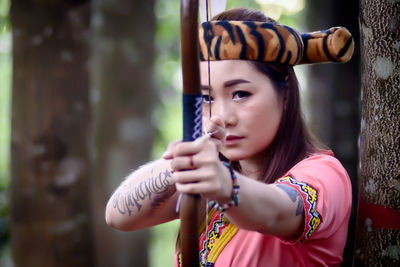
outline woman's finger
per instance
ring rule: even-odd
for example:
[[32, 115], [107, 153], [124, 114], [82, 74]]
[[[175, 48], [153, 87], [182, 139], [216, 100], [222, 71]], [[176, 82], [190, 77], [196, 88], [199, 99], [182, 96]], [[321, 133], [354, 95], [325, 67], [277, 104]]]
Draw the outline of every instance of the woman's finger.
[[204, 143], [210, 139], [210, 135], [204, 135], [191, 142], [183, 142], [176, 145], [172, 150], [173, 157], [183, 156], [187, 155], [196, 154], [200, 152]]
[[176, 183], [176, 187], [177, 191], [181, 193], [194, 194], [200, 194], [204, 197], [211, 197], [215, 194], [214, 189], [211, 183], [207, 182], [202, 182], [204, 183]]
[[198, 183], [202, 181], [203, 180], [201, 176], [203, 174], [197, 170], [188, 170], [184, 171], [175, 171], [172, 176], [175, 183], [185, 184], [188, 183]]
[[173, 159], [171, 162], [171, 168], [175, 171], [188, 170], [192, 170], [197, 168], [198, 167], [195, 163], [194, 155], [188, 155], [186, 156], [182, 156], [173, 158]]
[[165, 160], [172, 159], [173, 157], [172, 151], [174, 147], [178, 144], [182, 142], [182, 139], [179, 139], [174, 141], [169, 144], [167, 150], [163, 153], [162, 158], [167, 159]]

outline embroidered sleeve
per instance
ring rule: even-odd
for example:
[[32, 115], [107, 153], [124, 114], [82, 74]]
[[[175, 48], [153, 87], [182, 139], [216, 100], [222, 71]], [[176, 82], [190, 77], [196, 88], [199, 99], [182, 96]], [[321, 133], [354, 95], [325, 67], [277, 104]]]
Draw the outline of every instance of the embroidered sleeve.
[[295, 244], [306, 240], [311, 237], [321, 223], [322, 219], [316, 208], [318, 199], [318, 192], [316, 189], [304, 182], [301, 182], [296, 180], [290, 176], [285, 177], [277, 180], [276, 183], [284, 184], [289, 186], [293, 188], [298, 191], [301, 197], [303, 202], [305, 222], [304, 225], [304, 229], [301, 236], [296, 240], [294, 242], [289, 240], [284, 240], [285, 243], [291, 244]]

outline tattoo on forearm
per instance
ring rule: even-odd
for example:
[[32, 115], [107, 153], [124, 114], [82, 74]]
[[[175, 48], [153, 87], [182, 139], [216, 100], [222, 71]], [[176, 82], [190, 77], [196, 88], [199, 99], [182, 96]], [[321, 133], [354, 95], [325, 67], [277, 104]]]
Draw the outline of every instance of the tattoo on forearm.
[[303, 212], [303, 202], [299, 194], [296, 190], [289, 186], [280, 184], [277, 184], [276, 186], [286, 192], [294, 204], [298, 198], [298, 201], [296, 211], [296, 216], [301, 215]]
[[176, 188], [175, 186], [171, 186], [164, 194], [155, 195], [153, 202], [151, 203], [152, 209], [151, 215], [152, 214], [153, 214], [160, 210], [164, 205], [169, 198], [176, 192]]
[[[169, 198], [173, 193], [169, 192], [174, 190], [168, 190], [170, 187], [170, 181], [171, 175], [170, 171], [166, 169], [164, 172], [160, 172], [154, 176], [153, 175], [147, 179], [141, 182], [137, 185], [131, 188], [130, 189], [130, 184], [125, 184], [119, 189], [114, 193], [112, 200], [112, 204], [114, 208], [118, 210], [119, 213], [123, 215], [128, 214], [130, 217], [133, 211], [140, 211], [142, 207], [143, 201], [147, 198], [150, 200], [154, 194], [154, 203], [152, 203], [152, 207], [156, 208], [160, 206], [162, 202]], [[129, 188], [126, 192], [124, 188]], [[164, 193], [167, 192], [164, 197]]]

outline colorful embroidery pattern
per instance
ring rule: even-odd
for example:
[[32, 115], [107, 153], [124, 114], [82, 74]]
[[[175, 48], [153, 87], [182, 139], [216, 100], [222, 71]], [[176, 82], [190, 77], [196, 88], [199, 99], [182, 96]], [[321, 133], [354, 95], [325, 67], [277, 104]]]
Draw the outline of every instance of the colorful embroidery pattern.
[[[228, 222], [222, 213], [218, 211], [213, 211], [209, 214], [211, 215], [211, 219], [209, 223], [208, 231], [206, 234], [205, 228], [200, 237], [199, 254], [201, 267], [212, 267], [223, 249], [232, 238], [237, 232], [238, 228]], [[179, 266], [182, 266], [182, 257], [181, 253], [178, 253], [178, 262]]]
[[214, 245], [212, 250], [209, 252], [207, 261], [207, 266], [213, 266], [217, 259], [220, 254], [225, 247], [228, 243], [238, 231], [238, 228], [232, 224], [229, 223], [228, 225], [220, 237]]
[[277, 180], [277, 183], [281, 183], [286, 184], [296, 189], [301, 193], [302, 198], [305, 212], [306, 226], [305, 232], [304, 239], [308, 239], [315, 231], [321, 222], [321, 217], [316, 210], [318, 195], [318, 191], [309, 185], [303, 182], [298, 181], [289, 176]]
[[[200, 238], [200, 266], [206, 266], [207, 261], [207, 257], [209, 253], [213, 248], [216, 243], [217, 240], [221, 237], [222, 233], [222, 232], [228, 225], [226, 219], [221, 212], [216, 212], [212, 218], [210, 223], [209, 226], [208, 233], [203, 232]], [[208, 234], [208, 238], [207, 240], [207, 236]]]

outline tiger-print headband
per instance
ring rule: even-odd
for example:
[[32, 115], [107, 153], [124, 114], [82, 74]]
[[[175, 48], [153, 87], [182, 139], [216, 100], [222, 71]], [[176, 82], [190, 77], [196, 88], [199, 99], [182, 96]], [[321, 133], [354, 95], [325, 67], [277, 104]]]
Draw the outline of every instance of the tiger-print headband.
[[354, 41], [349, 31], [343, 27], [333, 27], [327, 30], [301, 34], [292, 28], [284, 25], [264, 22], [244, 21], [209, 21], [201, 24], [199, 28], [200, 56], [200, 60], [204, 61], [209, 60], [218, 60], [235, 59], [250, 60], [286, 64], [291, 65], [312, 63], [335, 62], [339, 62], [343, 63], [349, 61], [353, 53], [354, 47]]

